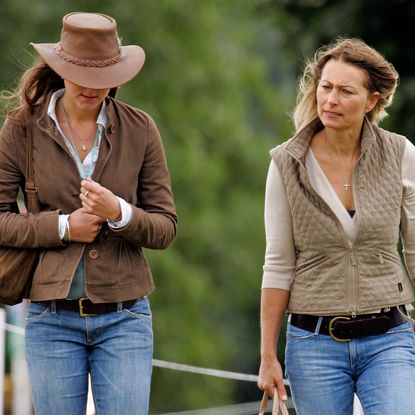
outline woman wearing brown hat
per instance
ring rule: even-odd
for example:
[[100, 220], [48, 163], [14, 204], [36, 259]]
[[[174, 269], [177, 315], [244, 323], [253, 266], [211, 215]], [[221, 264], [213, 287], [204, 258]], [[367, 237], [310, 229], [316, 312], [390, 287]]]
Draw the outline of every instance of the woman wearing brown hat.
[[[150, 305], [147, 296], [154, 288], [152, 277], [141, 248], [166, 249], [175, 238], [177, 219], [163, 147], [156, 125], [148, 115], [115, 99], [116, 88], [133, 78], [144, 64], [144, 51], [138, 46], [121, 46], [113, 18], [102, 14], [72, 13], [64, 17], [60, 43], [54, 44], [32, 44], [42, 58], [22, 76], [16, 95], [21, 104], [9, 114], [0, 135], [0, 205], [2, 209], [0, 224], [1, 244], [7, 246], [41, 248], [41, 255], [33, 278], [26, 330], [26, 352], [36, 415], [85, 414], [89, 373], [97, 414], [143, 415], [148, 413], [153, 344]], [[26, 129], [31, 129], [33, 140], [33, 166], [38, 198], [42, 208], [41, 214], [15, 215], [5, 211], [15, 202], [20, 185], [25, 182]], [[13, 235], [6, 231], [13, 226]]]

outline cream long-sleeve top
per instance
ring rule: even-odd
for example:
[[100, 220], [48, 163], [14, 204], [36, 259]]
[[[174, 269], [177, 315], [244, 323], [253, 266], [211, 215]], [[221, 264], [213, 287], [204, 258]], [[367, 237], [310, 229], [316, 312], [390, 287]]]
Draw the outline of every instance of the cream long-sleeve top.
[[[265, 198], [265, 209], [264, 213], [266, 241], [265, 261], [263, 268], [262, 288], [277, 288], [290, 291], [290, 282], [293, 276], [295, 268], [295, 248], [293, 239], [292, 218], [282, 177], [278, 167], [275, 162], [271, 160], [267, 176]], [[407, 268], [411, 276], [415, 276], [415, 146], [407, 139], [402, 161], [402, 172], [403, 194], [401, 212], [401, 232], [404, 255]], [[338, 197], [321, 168], [310, 147], [306, 156], [305, 163], [311, 184], [317, 192], [330, 207], [337, 216], [343, 227], [350, 245], [352, 245], [357, 231], [357, 211], [352, 218]]]

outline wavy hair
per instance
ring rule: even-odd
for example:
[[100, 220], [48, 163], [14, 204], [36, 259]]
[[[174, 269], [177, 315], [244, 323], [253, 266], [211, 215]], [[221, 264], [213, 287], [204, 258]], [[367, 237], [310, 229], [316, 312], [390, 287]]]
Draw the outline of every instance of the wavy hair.
[[367, 75], [367, 80], [366, 87], [370, 93], [378, 92], [380, 97], [376, 105], [367, 115], [370, 122], [377, 125], [383, 118], [387, 116], [386, 108], [391, 105], [396, 88], [399, 82], [399, 76], [393, 65], [389, 62], [378, 52], [360, 39], [356, 38], [337, 38], [333, 42], [318, 49], [314, 55], [313, 59], [307, 61], [304, 71], [300, 79], [296, 105], [292, 117], [296, 130], [299, 130], [318, 116], [317, 109], [316, 91], [324, 68], [327, 62], [331, 60], [341, 61], [355, 66], [365, 71]]
[[[64, 80], [55, 72], [51, 68], [42, 58], [37, 58], [34, 64], [24, 72], [16, 88], [12, 92], [2, 91], [0, 99], [5, 102], [4, 110], [6, 114], [13, 110], [13, 114], [19, 117], [21, 113], [24, 113], [28, 111], [32, 112], [35, 107], [45, 103], [49, 94], [64, 87]], [[108, 95], [115, 98], [118, 88], [112, 88]]]

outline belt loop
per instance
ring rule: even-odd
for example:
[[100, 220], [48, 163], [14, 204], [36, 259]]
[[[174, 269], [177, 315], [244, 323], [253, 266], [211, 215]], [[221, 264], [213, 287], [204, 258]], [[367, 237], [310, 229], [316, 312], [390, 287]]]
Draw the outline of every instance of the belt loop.
[[123, 303], [121, 302], [117, 302], [117, 313], [121, 313], [123, 309]]
[[57, 301], [53, 300], [49, 302], [51, 303], [50, 304], [51, 314], [56, 314], [56, 302]]
[[408, 308], [404, 307], [405, 312], [402, 311], [401, 307], [398, 306], [397, 309], [401, 316], [405, 321], [409, 323], [413, 326], [415, 327], [415, 321], [412, 317], [411, 319], [411, 313], [407, 311], [407, 309]]
[[323, 319], [323, 318], [324, 317], [320, 316], [317, 323], [314, 333], [314, 334], [318, 335], [320, 331], [321, 326]]

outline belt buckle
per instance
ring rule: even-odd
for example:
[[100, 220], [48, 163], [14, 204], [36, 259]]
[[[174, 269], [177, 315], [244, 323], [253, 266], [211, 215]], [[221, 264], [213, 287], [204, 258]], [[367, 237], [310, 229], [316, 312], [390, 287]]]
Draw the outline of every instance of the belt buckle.
[[348, 317], [344, 316], [339, 316], [332, 319], [331, 320], [329, 324], [328, 331], [329, 329], [329, 334], [335, 341], [340, 342], [348, 342], [352, 340], [350, 339], [341, 339], [337, 337], [333, 334], [334, 327], [334, 323], [337, 321], [341, 320], [345, 320], [347, 321], [352, 320]]
[[78, 300], [79, 304], [79, 313], [81, 317], [86, 317], [91, 316], [89, 317], [96, 316], [96, 314], [94, 314], [84, 313], [84, 307], [83, 302], [84, 300], [88, 300], [88, 298], [84, 297], [83, 297]]

